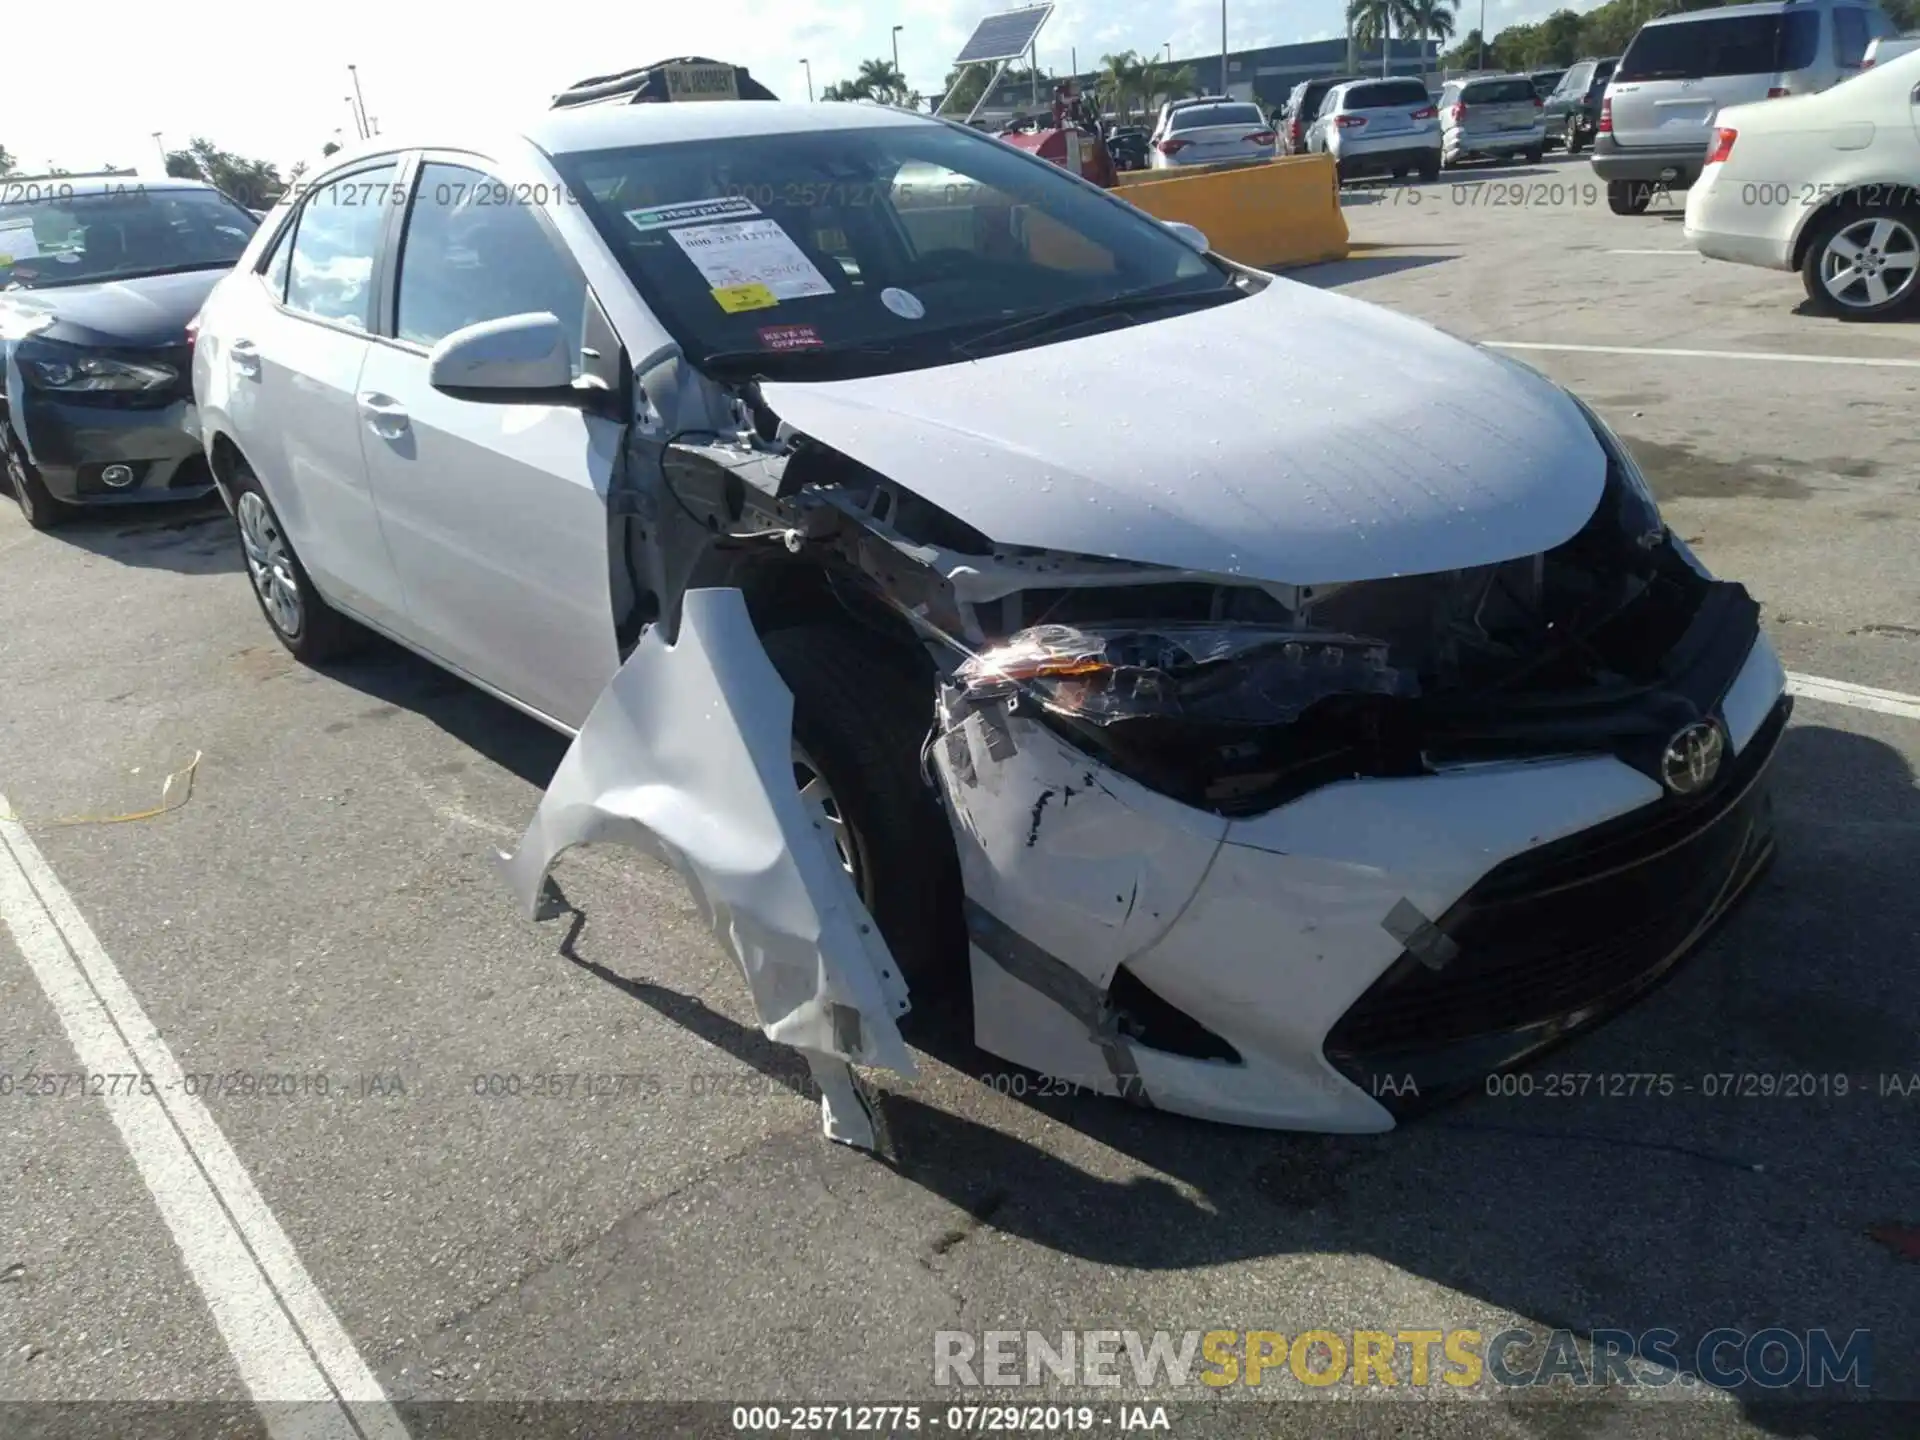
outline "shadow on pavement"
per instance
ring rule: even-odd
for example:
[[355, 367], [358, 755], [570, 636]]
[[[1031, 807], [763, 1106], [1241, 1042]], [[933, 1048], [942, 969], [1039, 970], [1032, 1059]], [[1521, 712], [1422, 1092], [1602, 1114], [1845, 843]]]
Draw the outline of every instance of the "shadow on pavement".
[[1417, 254], [1371, 255], [1363, 252], [1343, 260], [1331, 261], [1286, 271], [1286, 278], [1321, 288], [1334, 288], [1368, 279], [1443, 263], [1461, 258], [1458, 254], [1423, 253]]
[[232, 521], [217, 495], [198, 500], [145, 506], [80, 511], [40, 538], [48, 542], [65, 543], [124, 565], [200, 576], [243, 572], [244, 564]]
[[[1910, 1148], [1920, 1107], [1920, 972], [1906, 962], [1920, 925], [1920, 795], [1904, 757], [1879, 740], [1810, 724], [1789, 729], [1775, 766], [1782, 854], [1771, 875], [1715, 938], [1642, 1002], [1525, 1072], [1540, 1089], [1548, 1075], [1663, 1074], [1676, 1082], [1670, 1095], [1475, 1098], [1378, 1137], [1269, 1133], [1217, 1127], [1088, 1097], [1024, 1102], [1157, 1173], [1119, 1183], [1090, 1174], [1042, 1147], [897, 1092], [884, 1099], [898, 1173], [997, 1230], [1096, 1264], [1162, 1272], [1293, 1253], [1365, 1255], [1520, 1316], [1535, 1330], [1675, 1332], [1679, 1395], [1724, 1389], [1749, 1424], [1773, 1434], [1823, 1440], [1918, 1434], [1915, 1379], [1901, 1359], [1920, 1351], [1920, 1315], [1903, 1241], [1920, 1221]], [[1828, 1332], [1843, 1350], [1856, 1330], [1871, 1332], [1864, 1383], [1880, 1403], [1862, 1403], [1859, 1386], [1783, 1392], [1730, 1382], [1741, 1348], [1710, 1348], [1716, 1331], [1773, 1329]], [[574, 962], [796, 1093], [810, 1088], [798, 1057], [693, 998], [622, 976], [572, 950], [586, 920], [576, 914], [564, 945]], [[921, 1047], [968, 1075], [1011, 1070], [957, 1036], [932, 1036]], [[1514, 1371], [1529, 1372], [1540, 1351], [1521, 1344], [1506, 1355]], [[1539, 1435], [1575, 1434], [1543, 1410]], [[1415, 1317], [1379, 1317], [1387, 1329]]]

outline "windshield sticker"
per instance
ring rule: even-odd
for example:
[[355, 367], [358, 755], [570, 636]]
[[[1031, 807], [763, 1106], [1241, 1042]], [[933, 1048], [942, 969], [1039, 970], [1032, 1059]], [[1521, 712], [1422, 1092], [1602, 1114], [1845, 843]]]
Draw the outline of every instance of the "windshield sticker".
[[904, 289], [890, 287], [882, 290], [880, 298], [888, 310], [899, 317], [910, 320], [918, 320], [925, 316], [925, 307], [917, 297]]
[[670, 230], [673, 239], [691, 259], [709, 285], [717, 289], [753, 285], [764, 286], [779, 301], [834, 294], [832, 286], [775, 220], [764, 219]]
[[812, 325], [780, 325], [760, 328], [757, 334], [763, 348], [774, 351], [786, 351], [821, 347], [823, 343]]
[[634, 209], [624, 212], [629, 223], [637, 230], [643, 232], [701, 221], [712, 221], [740, 217], [758, 216], [762, 213], [751, 201], [740, 197], [723, 198]]
[[0, 223], [0, 264], [11, 264], [17, 260], [37, 257], [40, 253], [31, 219], [25, 221]]
[[779, 303], [778, 299], [766, 285], [757, 283], [714, 287], [711, 293], [723, 310], [733, 313], [773, 307]]

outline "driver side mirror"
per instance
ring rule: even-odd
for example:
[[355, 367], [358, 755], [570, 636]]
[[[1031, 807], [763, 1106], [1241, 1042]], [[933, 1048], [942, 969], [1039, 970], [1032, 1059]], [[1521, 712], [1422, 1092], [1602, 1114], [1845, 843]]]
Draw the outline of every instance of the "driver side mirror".
[[1196, 252], [1204, 255], [1210, 251], [1210, 243], [1207, 236], [1195, 226], [1183, 222], [1173, 221], [1162, 221], [1163, 226]]
[[605, 390], [574, 382], [572, 363], [573, 339], [558, 319], [548, 311], [503, 317], [469, 326], [443, 337], [429, 354], [429, 384], [454, 398], [487, 403], [529, 403], [597, 408], [611, 398]]

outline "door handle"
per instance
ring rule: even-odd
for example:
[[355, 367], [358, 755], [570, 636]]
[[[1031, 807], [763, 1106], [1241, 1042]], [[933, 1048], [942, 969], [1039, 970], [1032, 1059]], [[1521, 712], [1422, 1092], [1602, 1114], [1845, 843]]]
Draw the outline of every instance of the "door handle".
[[246, 378], [259, 379], [261, 372], [261, 362], [256, 346], [248, 340], [238, 339], [231, 344], [228, 352], [232, 363], [236, 371]]
[[359, 411], [371, 430], [382, 439], [398, 439], [408, 426], [409, 418], [404, 407], [390, 397], [374, 392], [362, 392], [357, 398]]

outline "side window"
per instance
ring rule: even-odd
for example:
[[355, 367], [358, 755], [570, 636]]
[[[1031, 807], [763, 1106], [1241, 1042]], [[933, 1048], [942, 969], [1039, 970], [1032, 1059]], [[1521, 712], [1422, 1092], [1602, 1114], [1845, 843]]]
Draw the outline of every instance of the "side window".
[[422, 167], [400, 253], [396, 326], [397, 338], [429, 348], [447, 335], [477, 323], [519, 314], [547, 312], [557, 317], [572, 336], [571, 355], [575, 376], [580, 373], [587, 294], [586, 280], [510, 186], [470, 168], [430, 162]]
[[1865, 13], [1857, 8], [1839, 7], [1832, 11], [1834, 30], [1834, 59], [1841, 68], [1856, 69], [1862, 65], [1870, 37]]
[[307, 199], [295, 224], [287, 265], [285, 303], [289, 308], [360, 330], [369, 329], [373, 278], [382, 231], [392, 203], [397, 166], [391, 164], [349, 175], [316, 189]]
[[275, 239], [266, 265], [261, 273], [262, 282], [276, 301], [283, 301], [286, 293], [294, 233], [297, 221], [297, 216], [287, 223]]
[[1575, 96], [1584, 94], [1588, 89], [1593, 75], [1594, 67], [1585, 63], [1572, 68], [1563, 79], [1557, 91], [1563, 96]]

